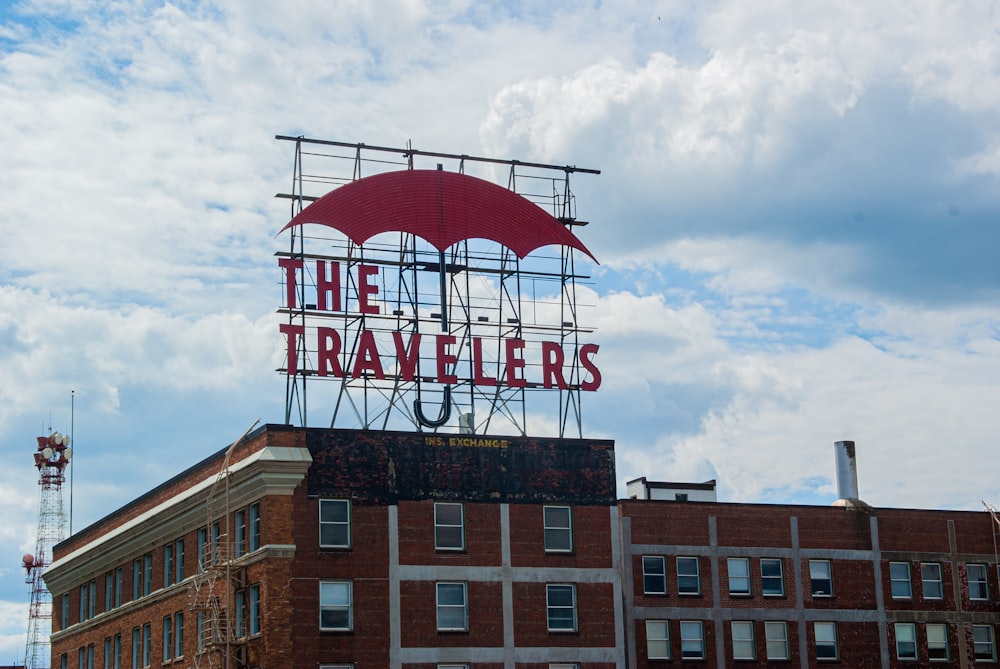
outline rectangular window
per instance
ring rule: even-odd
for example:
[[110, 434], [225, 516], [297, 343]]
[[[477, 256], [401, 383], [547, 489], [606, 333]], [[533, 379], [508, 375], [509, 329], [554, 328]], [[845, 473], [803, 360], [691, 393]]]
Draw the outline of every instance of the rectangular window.
[[728, 558], [727, 563], [728, 569], [729, 591], [730, 595], [735, 596], [747, 596], [751, 595], [750, 563], [748, 558]]
[[142, 642], [143, 646], [142, 650], [143, 654], [143, 667], [147, 667], [151, 666], [151, 623], [145, 623], [142, 628]]
[[122, 640], [120, 632], [114, 636], [113, 663], [113, 669], [121, 669]]
[[756, 659], [756, 650], [754, 636], [753, 622], [747, 621], [731, 621], [731, 627], [733, 650], [733, 658], [736, 660], [752, 660]]
[[903, 562], [890, 562], [889, 567], [891, 594], [893, 599], [908, 599], [912, 597], [912, 589], [910, 577], [910, 567], [909, 563]]
[[168, 615], [163, 618], [162, 654], [163, 661], [168, 663], [172, 658], [173, 645], [172, 630], [172, 617]]
[[66, 653], [63, 653], [60, 657], [60, 665], [61, 669], [68, 669], [68, 657]]
[[215, 564], [219, 559], [219, 551], [221, 543], [221, 525], [219, 521], [215, 521], [211, 526], [211, 543], [209, 560], [211, 564]]
[[69, 627], [70, 609], [70, 596], [68, 592], [62, 594], [61, 621], [61, 628], [65, 629]]
[[897, 658], [900, 660], [906, 660], [913, 661], [918, 660], [916, 640], [916, 628], [914, 623], [895, 623], [894, 627]]
[[767, 558], [760, 559], [761, 579], [761, 588], [763, 596], [784, 596], [783, 571], [783, 562], [781, 559]]
[[948, 639], [948, 629], [946, 624], [938, 623], [928, 623], [926, 626], [927, 644], [929, 657], [931, 661], [948, 661], [950, 657]]
[[87, 611], [87, 592], [88, 592], [86, 584], [80, 586], [79, 591], [79, 621], [82, 622], [88, 620]]
[[351, 514], [350, 501], [342, 499], [320, 499], [319, 504], [319, 523], [320, 543], [321, 547], [347, 548], [351, 546], [351, 531], [350, 522]]
[[184, 613], [179, 611], [174, 616], [174, 657], [179, 658], [183, 657], [184, 636]]
[[544, 536], [544, 545], [545, 551], [554, 552], [569, 552], [573, 551], [572, 532], [572, 520], [570, 507], [560, 506], [545, 506], [543, 510]]
[[249, 519], [249, 552], [257, 551], [261, 545], [261, 520], [259, 503], [255, 503], [250, 505], [248, 509]]
[[203, 572], [208, 563], [208, 536], [206, 528], [199, 528], [197, 534], [197, 551], [198, 571], [199, 573]]
[[774, 660], [786, 660], [790, 659], [788, 638], [788, 632], [787, 623], [782, 621], [764, 621], [767, 658], [769, 661]]
[[645, 623], [646, 631], [647, 653], [648, 659], [670, 659], [670, 650], [669, 627], [668, 621], [660, 620], [647, 620]]
[[464, 512], [463, 505], [459, 503], [434, 503], [435, 548], [439, 550], [464, 550]]
[[234, 512], [234, 551], [235, 557], [240, 557], [246, 553], [246, 511], [241, 509]]
[[152, 554], [150, 553], [143, 556], [143, 591], [144, 595], [149, 595], [152, 591], [152, 581], [153, 561]]
[[666, 594], [665, 558], [661, 556], [643, 556], [642, 561], [644, 594]]
[[196, 617], [196, 628], [197, 650], [198, 652], [202, 652], [205, 648], [206, 638], [206, 619], [204, 611], [198, 611]]
[[835, 623], [829, 622], [815, 622], [814, 627], [816, 656], [818, 660], [838, 660], [838, 649], [836, 629]]
[[809, 565], [811, 589], [811, 593], [813, 597], [831, 597], [833, 593], [832, 590], [832, 569], [830, 560], [810, 560]]
[[177, 584], [184, 580], [185, 575], [184, 568], [184, 543], [183, 539], [180, 539], [175, 542], [174, 558], [175, 562], [175, 574], [174, 579]]
[[344, 631], [351, 630], [353, 625], [352, 608], [352, 583], [348, 581], [337, 581], [333, 582], [320, 582], [320, 630], [327, 630]]
[[[249, 629], [250, 635], [255, 635], [260, 633], [261, 629], [260, 600], [260, 588], [259, 584], [254, 584], [249, 587]], [[352, 618], [349, 622], [353, 623]]]
[[88, 614], [88, 619], [93, 618], [96, 614], [96, 603], [97, 597], [96, 584], [96, 580], [93, 580], [88, 583], [88, 596], [87, 600]]
[[78, 650], [78, 669], [86, 669], [86, 648], [81, 646]]
[[976, 660], [996, 661], [996, 656], [994, 638], [994, 634], [992, 625], [973, 625], [974, 656]]
[[235, 593], [235, 598], [233, 615], [234, 617], [234, 633], [236, 638], [240, 639], [246, 636], [246, 590], [237, 590]]
[[110, 571], [105, 574], [104, 610], [105, 612], [110, 611], [114, 608], [114, 573]]
[[114, 589], [115, 593], [114, 598], [114, 605], [116, 608], [122, 606], [123, 596], [122, 590], [123, 588], [123, 567], [119, 567], [114, 570]]
[[681, 621], [680, 624], [682, 659], [687, 660], [699, 660], [705, 658], [705, 653], [704, 630], [702, 621]]
[[89, 644], [87, 648], [87, 669], [95, 669], [95, 644]]
[[133, 574], [133, 600], [139, 599], [142, 595], [143, 591], [142, 586], [142, 562], [141, 558], [134, 559], [132, 564]]
[[436, 590], [437, 630], [442, 631], [464, 631], [468, 630], [467, 590], [466, 583], [436, 583]]
[[921, 563], [921, 570], [922, 591], [924, 599], [943, 599], [943, 581], [941, 564], [937, 563]]
[[132, 629], [132, 642], [131, 665], [132, 669], [140, 669], [141, 655], [141, 650], [140, 629], [136, 627]]
[[987, 569], [985, 564], [968, 564], [966, 567], [968, 577], [969, 595], [969, 600], [988, 600], [988, 594]]
[[546, 588], [547, 610], [547, 627], [550, 632], [555, 631], [560, 632], [577, 630], [577, 621], [575, 591], [575, 585], [569, 584], [547, 584]]
[[112, 637], [107, 637], [104, 641], [103, 664], [103, 669], [112, 669], [111, 665], [112, 655]]
[[163, 549], [163, 588], [170, 587], [173, 583], [174, 570], [173, 559], [173, 544], [166, 544]]
[[683, 595], [700, 595], [700, 582], [699, 559], [695, 557], [677, 557], [676, 560], [678, 594]]

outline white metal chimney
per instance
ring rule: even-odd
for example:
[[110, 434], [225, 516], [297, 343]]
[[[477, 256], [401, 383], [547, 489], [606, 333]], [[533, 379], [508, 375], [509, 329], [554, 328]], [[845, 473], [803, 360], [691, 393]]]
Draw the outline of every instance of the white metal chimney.
[[833, 505], [856, 509], [868, 508], [867, 504], [859, 499], [859, 491], [857, 471], [857, 461], [854, 441], [845, 440], [835, 442], [835, 452], [838, 495], [839, 499]]

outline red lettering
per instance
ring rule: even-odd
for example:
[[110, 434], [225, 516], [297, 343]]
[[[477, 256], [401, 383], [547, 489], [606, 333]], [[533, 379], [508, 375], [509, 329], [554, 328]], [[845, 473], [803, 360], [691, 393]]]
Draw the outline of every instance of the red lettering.
[[506, 377], [508, 386], [514, 388], [526, 387], [527, 383], [525, 379], [518, 374], [518, 370], [523, 370], [525, 363], [519, 352], [524, 348], [526, 342], [522, 339], [516, 338], [505, 339], [506, 359]]
[[378, 266], [368, 265], [360, 265], [358, 269], [358, 286], [357, 290], [358, 294], [359, 309], [362, 314], [379, 314], [379, 306], [369, 302], [369, 296], [373, 296], [378, 294], [378, 286], [369, 282], [370, 277], [378, 274]]
[[287, 360], [286, 373], [293, 375], [298, 374], [297, 361], [297, 350], [300, 336], [304, 335], [304, 327], [300, 325], [284, 324], [280, 324], [279, 330], [287, 336]]
[[437, 371], [437, 379], [439, 383], [448, 384], [453, 384], [457, 383], [457, 377], [454, 373], [450, 374], [447, 373], [447, 366], [450, 365], [454, 366], [457, 362], [457, 356], [448, 352], [448, 346], [455, 344], [455, 335], [436, 335]]
[[485, 376], [483, 369], [483, 359], [482, 350], [483, 340], [479, 337], [472, 337], [474, 378], [472, 382], [476, 385], [487, 386], [497, 386], [497, 378]]
[[292, 309], [296, 308], [296, 303], [297, 285], [295, 272], [302, 269], [303, 265], [303, 261], [299, 259], [285, 258], [279, 258], [278, 263], [284, 270], [284, 276], [286, 291], [286, 304], [287, 308]]
[[597, 354], [600, 346], [592, 344], [584, 344], [580, 349], [579, 356], [580, 362], [590, 375], [590, 381], [581, 381], [581, 389], [585, 391], [595, 391], [600, 387], [602, 380], [601, 374], [599, 370], [593, 362], [591, 358]]
[[412, 333], [408, 348], [403, 346], [402, 333], [398, 331], [393, 331], [393, 337], [400, 375], [403, 381], [413, 381], [415, 376], [416, 367], [419, 355], [419, 349], [421, 337], [420, 333]]
[[363, 372], [368, 371], [372, 372], [377, 379], [384, 379], [385, 375], [375, 341], [373, 332], [369, 330], [361, 330], [359, 343], [354, 366], [352, 370], [352, 378], [360, 378]]
[[[328, 263], [322, 260], [316, 260], [316, 269], [317, 310], [341, 311], [341, 287], [340, 266], [339, 262]], [[328, 307], [328, 293], [332, 298], [332, 305]], [[332, 265], [332, 275], [328, 275], [327, 268]]]
[[542, 341], [542, 363], [543, 387], [547, 388], [557, 387], [564, 390], [568, 387], [563, 375], [564, 353], [562, 348], [558, 343], [550, 341]]
[[341, 347], [341, 339], [338, 331], [332, 328], [321, 327], [317, 329], [318, 367], [318, 376], [328, 376], [328, 370], [336, 377], [344, 377], [339, 358]]

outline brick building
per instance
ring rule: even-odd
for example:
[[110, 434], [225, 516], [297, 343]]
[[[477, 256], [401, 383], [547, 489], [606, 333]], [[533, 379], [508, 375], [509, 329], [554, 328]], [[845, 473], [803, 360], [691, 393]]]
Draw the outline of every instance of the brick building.
[[885, 667], [982, 665], [996, 661], [999, 585], [992, 519], [988, 513], [873, 508], [858, 501], [827, 507], [682, 501], [685, 489], [714, 497], [714, 482], [685, 486], [638, 481], [650, 489], [677, 489], [665, 500], [652, 493], [616, 501], [613, 442], [309, 429], [267, 425], [228, 451], [222, 450], [58, 545], [46, 579], [53, 596], [53, 668], [242, 667], [445, 669], [610, 669], [691, 666]]

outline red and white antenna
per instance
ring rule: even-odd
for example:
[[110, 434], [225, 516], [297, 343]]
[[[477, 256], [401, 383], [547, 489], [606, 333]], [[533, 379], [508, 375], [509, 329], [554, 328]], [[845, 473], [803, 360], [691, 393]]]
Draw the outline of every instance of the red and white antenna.
[[34, 463], [39, 472], [40, 496], [35, 554], [25, 554], [22, 559], [26, 574], [26, 581], [31, 587], [28, 634], [25, 656], [25, 669], [49, 669], [51, 659], [49, 634], [51, 630], [52, 604], [51, 596], [42, 578], [51, 561], [53, 546], [65, 538], [65, 522], [63, 510], [63, 484], [65, 480], [65, 470], [71, 460], [70, 436], [54, 432], [46, 437], [37, 437], [37, 449], [34, 455]]

